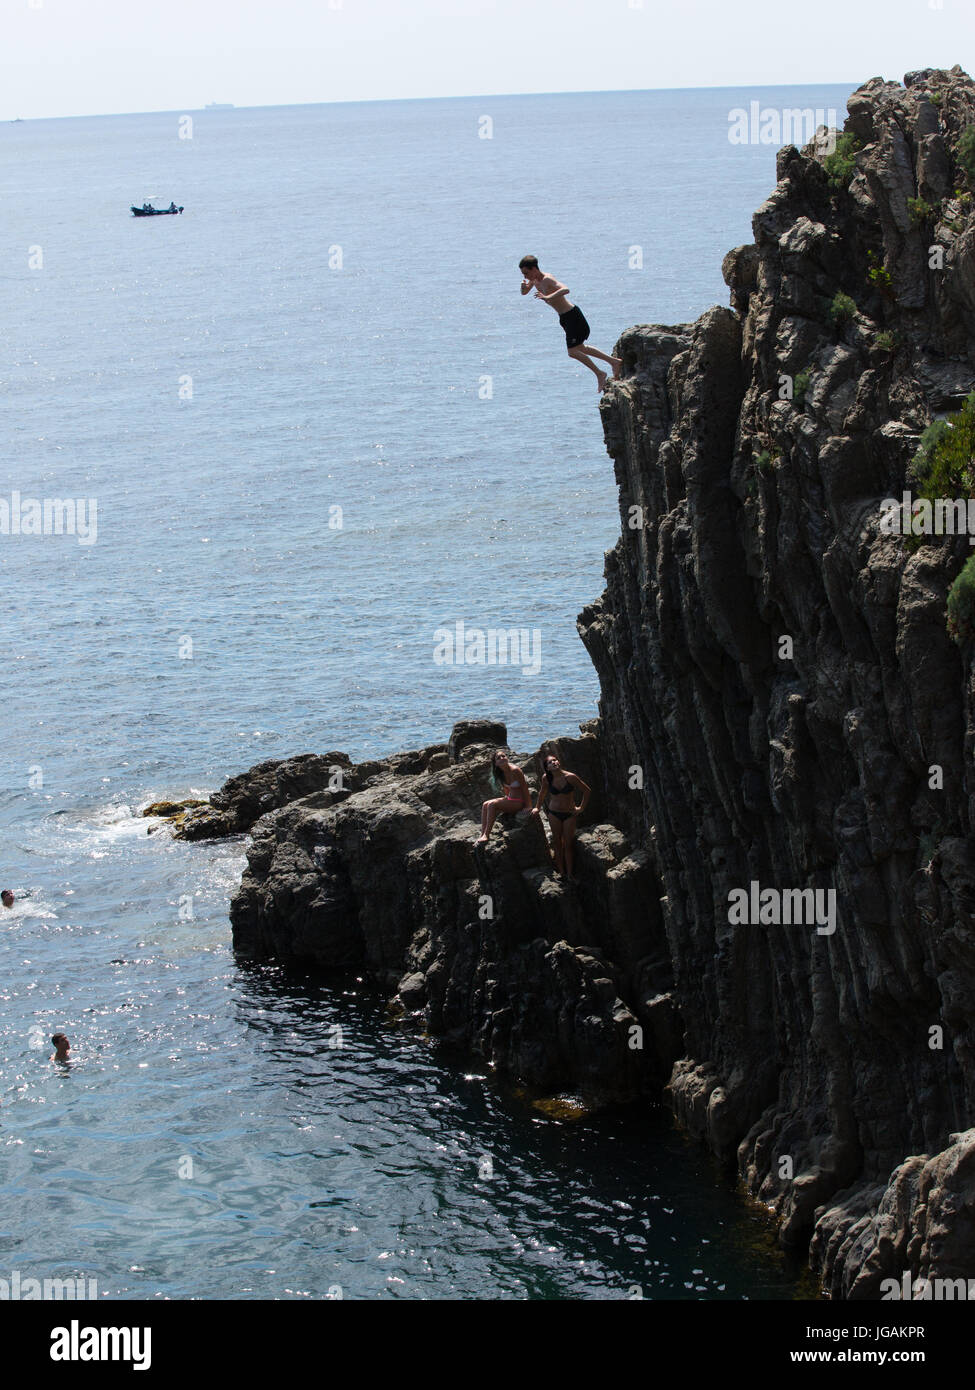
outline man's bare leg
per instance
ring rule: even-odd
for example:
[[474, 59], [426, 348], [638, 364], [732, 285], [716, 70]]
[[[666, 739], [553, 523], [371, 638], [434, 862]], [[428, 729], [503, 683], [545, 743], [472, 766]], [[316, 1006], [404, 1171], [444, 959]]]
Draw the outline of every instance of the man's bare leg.
[[609, 379], [607, 374], [598, 368], [588, 355], [588, 350], [582, 347], [568, 349], [568, 355], [586, 366], [596, 375], [598, 388], [600, 392], [604, 391]]
[[609, 362], [613, 364], [613, 374], [615, 379], [620, 378], [622, 365], [622, 359], [604, 353], [598, 350], [587, 343], [582, 345], [584, 351], [590, 356]]

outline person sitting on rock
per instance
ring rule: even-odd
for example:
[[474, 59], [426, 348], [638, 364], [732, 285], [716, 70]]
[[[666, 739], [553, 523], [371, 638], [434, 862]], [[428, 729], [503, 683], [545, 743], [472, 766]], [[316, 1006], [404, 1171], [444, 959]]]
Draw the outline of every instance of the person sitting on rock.
[[485, 844], [489, 838], [496, 818], [499, 814], [514, 813], [531, 807], [531, 794], [525, 777], [521, 769], [512, 764], [504, 751], [498, 750], [493, 755], [491, 764], [490, 781], [496, 792], [504, 791], [504, 795], [487, 800], [482, 804], [481, 833], [477, 844]]
[[[585, 809], [591, 796], [591, 788], [575, 774], [564, 770], [558, 757], [549, 750], [539, 758], [540, 788], [537, 803], [532, 812], [533, 816], [539, 815], [544, 804], [552, 834], [552, 843], [556, 874], [573, 880], [574, 846], [578, 817]], [[575, 801], [576, 789], [582, 794], [582, 800], [577, 806]]]

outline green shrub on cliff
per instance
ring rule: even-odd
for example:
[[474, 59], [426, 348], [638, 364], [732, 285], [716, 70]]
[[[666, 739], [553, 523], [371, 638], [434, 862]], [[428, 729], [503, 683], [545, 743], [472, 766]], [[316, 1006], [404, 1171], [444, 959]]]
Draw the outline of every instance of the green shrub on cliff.
[[975, 187], [975, 126], [969, 126], [962, 133], [959, 139], [956, 152], [958, 161], [965, 173], [970, 183]]
[[807, 367], [797, 374], [794, 381], [793, 396], [793, 402], [798, 407], [803, 407], [811, 380], [812, 372], [812, 367]]
[[908, 199], [907, 205], [912, 225], [918, 225], [936, 218], [940, 212], [940, 203], [930, 204], [923, 199], [919, 197]]
[[968, 560], [950, 588], [947, 601], [947, 627], [949, 635], [955, 642], [960, 644], [975, 639], [975, 556], [971, 556]]
[[840, 135], [837, 139], [835, 151], [823, 159], [823, 166], [829, 178], [830, 187], [836, 190], [847, 188], [855, 168], [856, 153], [862, 148], [860, 140], [851, 132]]
[[910, 465], [909, 476], [917, 484], [918, 495], [927, 499], [975, 496], [975, 390], [967, 396], [960, 411], [945, 418], [936, 420], [923, 431], [919, 447]]
[[919, 867], [924, 868], [930, 864], [937, 852], [940, 842], [945, 835], [946, 829], [944, 822], [939, 819], [929, 831], [922, 834], [919, 838], [918, 844], [919, 856]]
[[831, 323], [838, 326], [853, 319], [858, 311], [855, 301], [848, 295], [839, 290], [833, 299], [828, 312]]
[[884, 267], [876, 252], [868, 249], [867, 256], [869, 262], [868, 277], [871, 283], [883, 292], [888, 293], [892, 290], [892, 278], [889, 271]]
[[908, 478], [916, 485], [924, 485], [932, 471], [934, 450], [942, 438], [952, 428], [946, 418], [936, 420], [926, 427], [922, 434], [919, 446], [908, 468]]

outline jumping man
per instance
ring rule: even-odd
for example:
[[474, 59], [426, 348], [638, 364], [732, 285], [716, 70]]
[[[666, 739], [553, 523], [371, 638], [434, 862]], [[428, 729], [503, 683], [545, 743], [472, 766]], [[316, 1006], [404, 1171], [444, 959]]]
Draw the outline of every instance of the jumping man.
[[559, 321], [566, 335], [568, 354], [588, 367], [595, 373], [600, 393], [607, 387], [609, 376], [590, 359], [597, 358], [612, 364], [614, 378], [621, 376], [622, 360], [602, 352], [588, 345], [587, 340], [590, 328], [580, 308], [572, 304], [568, 297], [568, 288], [551, 275], [540, 271], [536, 256], [526, 256], [518, 263], [524, 277], [521, 286], [521, 294], [526, 295], [535, 287], [536, 297], [550, 304], [559, 316]]

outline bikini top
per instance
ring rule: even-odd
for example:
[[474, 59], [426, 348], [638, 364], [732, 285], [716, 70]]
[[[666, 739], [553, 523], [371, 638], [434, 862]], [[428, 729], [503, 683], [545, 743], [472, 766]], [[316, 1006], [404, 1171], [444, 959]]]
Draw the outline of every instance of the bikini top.
[[573, 786], [566, 780], [562, 788], [556, 788], [550, 773], [545, 773], [548, 778], [550, 794], [558, 796], [573, 792]]

